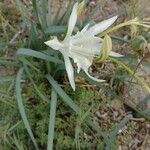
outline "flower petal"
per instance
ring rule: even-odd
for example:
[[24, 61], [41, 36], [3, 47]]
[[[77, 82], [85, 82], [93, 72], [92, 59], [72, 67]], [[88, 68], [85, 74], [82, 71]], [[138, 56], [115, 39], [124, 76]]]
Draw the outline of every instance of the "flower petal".
[[116, 57], [122, 57], [125, 56], [118, 53], [111, 51], [109, 55], [109, 56]]
[[117, 18], [117, 16], [115, 16], [111, 18], [103, 21], [99, 23], [98, 23], [90, 28], [89, 28], [88, 32], [89, 32], [94, 35], [96, 35], [104, 31], [105, 30], [115, 22]]
[[62, 44], [58, 41], [57, 37], [54, 37], [54, 39], [44, 42], [46, 45], [56, 50], [59, 50], [62, 46]]
[[88, 24], [81, 30], [81, 34], [82, 33], [86, 32], [90, 24]]
[[72, 12], [69, 19], [68, 28], [66, 37], [67, 39], [70, 35], [71, 36], [72, 33], [77, 20], [77, 11], [78, 3], [75, 3], [73, 7]]
[[71, 63], [69, 57], [63, 54], [65, 62], [65, 65], [68, 77], [70, 84], [74, 91], [75, 91], [75, 86], [74, 75], [74, 71]]
[[91, 76], [88, 72], [89, 71], [84, 70], [88, 77], [93, 80], [99, 82], [105, 82], [105, 80], [95, 78]]

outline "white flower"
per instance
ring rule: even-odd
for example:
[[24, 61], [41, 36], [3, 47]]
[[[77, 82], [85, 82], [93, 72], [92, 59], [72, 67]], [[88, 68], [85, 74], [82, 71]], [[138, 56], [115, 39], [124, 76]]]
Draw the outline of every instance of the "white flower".
[[[63, 41], [59, 41], [56, 36], [55, 38], [44, 43], [49, 46], [55, 50], [59, 50], [62, 54], [64, 58], [66, 70], [68, 75], [69, 81], [74, 91], [75, 89], [74, 72], [70, 59], [71, 58], [73, 59], [74, 63], [76, 63], [78, 68], [77, 72], [79, 73], [80, 69], [83, 69], [88, 76], [94, 80], [99, 81], [103, 81], [105, 80], [96, 79], [89, 74], [88, 72], [88, 68], [92, 65], [93, 57], [100, 54], [101, 44], [103, 40], [101, 38], [94, 36], [105, 30], [114, 23], [117, 18], [117, 16], [111, 18], [107, 20], [105, 20], [91, 27], [89, 27], [89, 24], [84, 27], [81, 31], [74, 35], [72, 35], [73, 30], [75, 26], [77, 19], [77, 13], [78, 3], [75, 3], [69, 20], [67, 33], [65, 38]], [[113, 52], [112, 54], [111, 52], [111, 56], [117, 56], [117, 54]]]

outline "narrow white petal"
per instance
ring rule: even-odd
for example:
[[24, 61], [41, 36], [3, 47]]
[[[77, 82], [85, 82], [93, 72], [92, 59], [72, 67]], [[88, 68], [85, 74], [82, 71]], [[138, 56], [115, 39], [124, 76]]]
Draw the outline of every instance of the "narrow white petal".
[[100, 82], [105, 82], [105, 80], [98, 79], [93, 77], [85, 70], [84, 70], [88, 77], [95, 81]]
[[62, 46], [62, 44], [58, 41], [57, 37], [54, 37], [54, 39], [44, 42], [46, 45], [56, 50], [59, 50]]
[[90, 28], [89, 28], [88, 32], [89, 32], [94, 35], [96, 35], [102, 32], [112, 25], [116, 20], [117, 18], [117, 16], [115, 16], [111, 18], [103, 21], [99, 23], [98, 23]]
[[109, 56], [116, 57], [122, 57], [125, 56], [118, 53], [111, 51], [109, 55]]
[[78, 66], [77, 71], [78, 75], [81, 69], [80, 66], [79, 67], [77, 63], [77, 68]]
[[77, 20], [77, 11], [78, 3], [75, 3], [73, 7], [73, 9], [69, 19], [68, 28], [66, 38], [70, 36], [71, 36], [72, 33]]
[[81, 31], [82, 34], [83, 32], [84, 34], [85, 30], [86, 32], [89, 26], [89, 24], [87, 24]]
[[64, 56], [65, 64], [66, 69], [68, 77], [70, 84], [74, 91], [75, 91], [75, 87], [74, 74], [73, 68], [70, 60], [68, 56], [64, 55], [62, 56]]

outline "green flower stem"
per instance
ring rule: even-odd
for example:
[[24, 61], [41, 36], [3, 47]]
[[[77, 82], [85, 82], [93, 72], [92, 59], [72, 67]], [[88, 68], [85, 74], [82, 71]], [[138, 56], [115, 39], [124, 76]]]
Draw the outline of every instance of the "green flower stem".
[[133, 71], [126, 65], [120, 61], [119, 61], [114, 58], [110, 57], [109, 59], [117, 64], [126, 70], [129, 74], [133, 75], [133, 78], [139, 82], [139, 84], [141, 84], [145, 89], [147, 91], [150, 93], [150, 87], [145, 83], [143, 79], [142, 79], [138, 76], [135, 74], [134, 75], [134, 71]]
[[122, 27], [126, 26], [135, 25], [143, 26], [149, 28], [150, 26], [143, 23], [140, 23], [137, 18], [133, 19], [128, 21], [115, 26], [107, 30], [100, 35], [102, 37], [111, 32], [115, 30], [117, 30]]

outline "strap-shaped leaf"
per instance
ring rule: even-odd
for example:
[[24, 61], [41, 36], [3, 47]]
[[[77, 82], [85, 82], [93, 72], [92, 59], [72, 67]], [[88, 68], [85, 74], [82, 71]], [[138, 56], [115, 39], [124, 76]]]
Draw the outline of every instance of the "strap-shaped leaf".
[[79, 114], [80, 110], [80, 109], [73, 101], [63, 90], [58, 84], [52, 77], [52, 76], [48, 74], [47, 76], [46, 74], [46, 77], [55, 90], [58, 94], [69, 106], [70, 107], [78, 114]]
[[27, 117], [26, 113], [24, 108], [23, 101], [21, 94], [21, 79], [23, 72], [23, 68], [20, 68], [20, 69], [17, 74], [16, 81], [15, 89], [16, 91], [16, 97], [19, 110], [24, 124], [26, 129], [27, 129], [29, 136], [30, 136], [33, 143], [36, 149], [37, 150], [38, 150], [38, 147], [32, 131], [28, 120]]
[[53, 150], [53, 146], [54, 132], [55, 120], [56, 112], [57, 98], [57, 94], [52, 87], [51, 101], [50, 104], [50, 116], [49, 125], [48, 136], [48, 140], [47, 144], [48, 142], [47, 149], [48, 150]]
[[18, 48], [17, 55], [25, 55], [34, 57], [42, 59], [48, 61], [61, 64], [64, 62], [54, 57], [48, 55], [44, 53], [30, 49], [20, 48], [19, 50]]
[[[54, 89], [57, 93], [62, 99], [63, 101], [67, 103], [67, 105], [71, 108], [78, 114], [80, 114], [80, 109], [74, 102], [65, 92], [58, 84], [49, 73], [47, 76], [46, 74], [46, 77], [50, 83], [53, 87]], [[88, 117], [87, 116], [85, 120], [86, 122], [89, 126], [91, 126], [96, 132], [97, 130], [97, 133], [103, 137], [106, 143], [108, 143], [108, 140], [106, 134], [102, 131], [100, 127], [93, 123], [93, 121]]]

